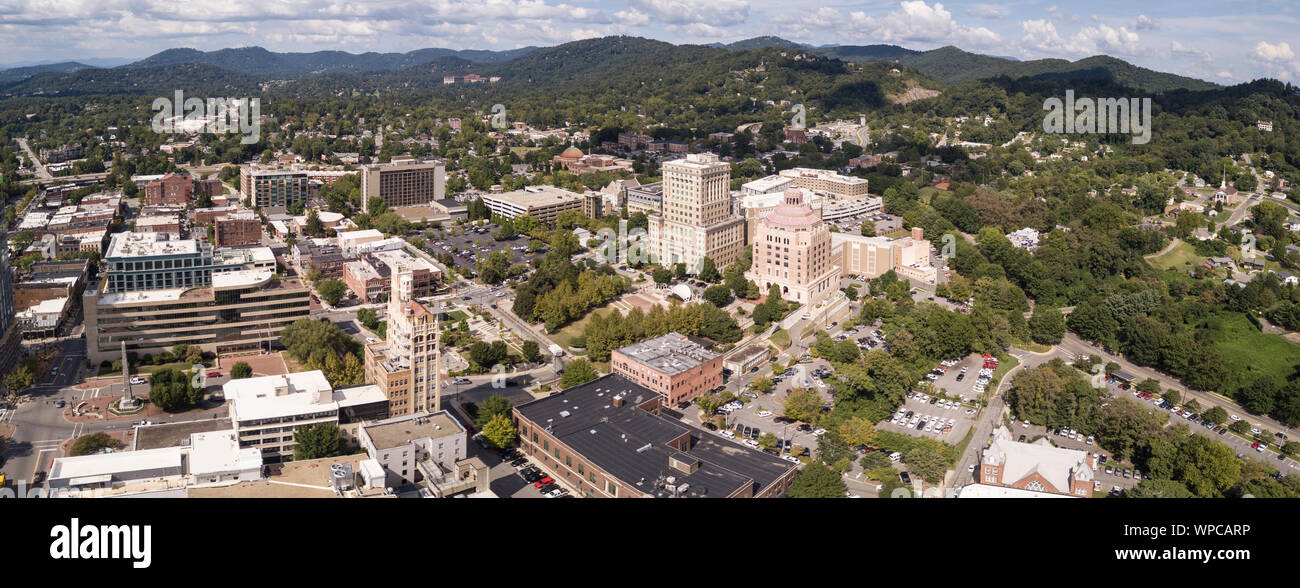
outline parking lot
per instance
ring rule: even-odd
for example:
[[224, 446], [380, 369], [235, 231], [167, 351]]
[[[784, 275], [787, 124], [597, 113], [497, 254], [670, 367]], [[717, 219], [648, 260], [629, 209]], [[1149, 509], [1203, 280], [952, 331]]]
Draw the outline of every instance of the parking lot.
[[954, 445], [960, 443], [973, 425], [976, 413], [972, 405], [948, 401], [923, 394], [913, 394], [902, 405], [894, 418], [884, 420], [877, 424], [878, 429], [909, 434], [914, 436], [931, 437]]
[[[976, 400], [987, 390], [986, 386], [995, 367], [985, 368], [986, 363], [996, 366], [996, 359], [984, 358], [978, 354], [972, 354], [948, 366], [941, 366], [948, 368], [941, 375], [934, 374], [935, 378], [929, 381], [936, 392], [951, 397], [960, 398], [964, 401]], [[981, 371], [988, 369], [984, 373], [988, 378], [981, 377]]]
[[[529, 238], [525, 236], [519, 236], [503, 241], [496, 241], [492, 234], [500, 228], [493, 224], [489, 224], [474, 231], [466, 227], [445, 227], [441, 229], [430, 229], [418, 235], [426, 238], [426, 250], [435, 255], [451, 254], [457, 266], [476, 270], [478, 260], [495, 251], [502, 250], [510, 254], [511, 264], [529, 264], [532, 258], [542, 255], [542, 253], [528, 254], [527, 249]], [[465, 229], [464, 235], [452, 235], [459, 229]]]
[[874, 221], [876, 226], [876, 234], [882, 234], [886, 232], [902, 228], [902, 221], [901, 217], [878, 212], [837, 219], [829, 223], [838, 226], [841, 232], [860, 234], [862, 223], [868, 220]]
[[[742, 443], [755, 448], [756, 440], [765, 433], [772, 433], [787, 450], [780, 453], [786, 457], [788, 449], [798, 445], [812, 452], [817, 446], [817, 436], [815, 428], [788, 420], [783, 417], [783, 406], [789, 392], [795, 388], [802, 387], [818, 390], [824, 401], [828, 403], [832, 400], [828, 386], [811, 372], [818, 369], [829, 369], [828, 363], [823, 360], [797, 365], [789, 376], [779, 374], [773, 377], [776, 386], [768, 394], [759, 394], [747, 389], [742, 392], [746, 402], [738, 401], [730, 407], [725, 407], [719, 412], [726, 417], [726, 428], [713, 433], [737, 443]], [[672, 411], [681, 414], [680, 420], [699, 427], [698, 410], [694, 406]], [[755, 443], [745, 443], [746, 438]]]

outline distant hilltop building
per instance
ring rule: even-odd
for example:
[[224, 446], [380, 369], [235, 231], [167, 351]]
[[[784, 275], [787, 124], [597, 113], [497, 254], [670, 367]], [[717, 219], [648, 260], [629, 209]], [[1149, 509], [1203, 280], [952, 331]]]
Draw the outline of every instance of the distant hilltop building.
[[1256, 125], [1258, 130], [1266, 132], [1273, 132], [1273, 121], [1256, 121]]
[[1026, 227], [1006, 235], [1006, 237], [1011, 243], [1015, 247], [1032, 251], [1038, 247], [1040, 240], [1040, 235], [1038, 231], [1034, 229]]
[[459, 76], [454, 75], [448, 76], [444, 76], [443, 83], [447, 85], [458, 83], [494, 83], [502, 79], [498, 76], [484, 77], [477, 74], [467, 74], [469, 75]]

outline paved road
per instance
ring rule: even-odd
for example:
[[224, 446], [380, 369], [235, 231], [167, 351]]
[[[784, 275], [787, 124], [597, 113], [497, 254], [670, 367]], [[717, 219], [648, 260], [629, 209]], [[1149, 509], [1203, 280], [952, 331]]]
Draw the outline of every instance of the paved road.
[[1271, 418], [1251, 414], [1238, 404], [1227, 398], [1217, 394], [1207, 392], [1190, 390], [1173, 377], [1153, 369], [1136, 365], [1117, 355], [1109, 353], [1094, 345], [1081, 339], [1073, 333], [1067, 331], [1064, 340], [1057, 346], [1070, 354], [1064, 356], [1067, 360], [1071, 355], [1082, 354], [1101, 356], [1105, 362], [1117, 362], [1124, 371], [1134, 375], [1138, 381], [1148, 378], [1159, 380], [1163, 389], [1175, 389], [1185, 398], [1195, 398], [1204, 409], [1219, 405], [1230, 414], [1239, 415], [1262, 429], [1283, 433], [1294, 439], [1300, 439], [1300, 431]]
[[38, 159], [36, 155], [29, 146], [25, 138], [16, 138], [17, 142], [20, 147], [27, 155], [35, 169], [37, 178], [43, 180], [47, 180], [53, 177], [42, 162]]

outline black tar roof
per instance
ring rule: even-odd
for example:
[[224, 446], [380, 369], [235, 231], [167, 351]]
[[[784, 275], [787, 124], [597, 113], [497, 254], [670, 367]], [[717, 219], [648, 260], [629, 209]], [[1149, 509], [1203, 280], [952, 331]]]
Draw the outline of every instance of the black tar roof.
[[[751, 483], [755, 495], [793, 469], [794, 465], [772, 456], [723, 439], [675, 420], [639, 409], [637, 405], [658, 398], [657, 394], [618, 375], [611, 374], [542, 399], [520, 405], [516, 409], [522, 418], [549, 431], [559, 441], [609, 474], [650, 494], [657, 494], [656, 481], [661, 477], [675, 476], [678, 487], [689, 483], [689, 494], [724, 498]], [[688, 474], [669, 466], [672, 456], [682, 462], [699, 461], [699, 469]], [[622, 395], [623, 407], [613, 407], [615, 395]], [[682, 452], [677, 446], [684, 438], [689, 440]]]

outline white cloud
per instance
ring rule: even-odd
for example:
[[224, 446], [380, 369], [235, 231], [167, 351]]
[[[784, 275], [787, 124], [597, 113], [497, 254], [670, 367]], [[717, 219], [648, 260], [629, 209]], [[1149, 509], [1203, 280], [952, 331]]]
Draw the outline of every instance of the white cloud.
[[[1105, 24], [1099, 24], [1082, 28], [1067, 40], [1058, 31], [1054, 24], [1042, 19], [1022, 22], [1021, 48], [1051, 55], [1081, 57], [1094, 55], [1099, 53], [1129, 55], [1136, 54], [1140, 48], [1140, 39], [1138, 34], [1123, 27], [1115, 28]], [[1026, 52], [1026, 56], [1035, 56], [1030, 52]]]
[[1256, 45], [1252, 55], [1257, 58], [1269, 62], [1282, 62], [1294, 59], [1295, 55], [1291, 48], [1287, 42], [1280, 42], [1276, 44], [1261, 41]]
[[954, 20], [951, 13], [938, 2], [932, 6], [921, 0], [901, 2], [899, 9], [882, 17], [876, 18], [859, 11], [850, 14], [851, 25], [871, 32], [876, 38], [891, 43], [914, 41], [933, 43], [949, 43], [971, 47], [988, 47], [1001, 41], [1001, 37], [987, 28], [962, 25]]
[[966, 9], [965, 14], [970, 17], [992, 20], [999, 20], [1004, 19], [1010, 15], [1010, 9], [1004, 6], [987, 4], [977, 4]]
[[1207, 63], [1213, 61], [1212, 57], [1207, 51], [1200, 49], [1191, 47], [1187, 47], [1176, 41], [1172, 41], [1170, 50], [1172, 54], [1177, 55], [1191, 56]]
[[655, 22], [674, 25], [702, 24], [716, 27], [733, 25], [743, 23], [748, 17], [750, 9], [749, 3], [744, 0], [633, 0], [634, 7], [650, 16]]
[[1141, 14], [1137, 17], [1136, 30], [1154, 30], [1159, 28], [1159, 23], [1143, 14]]

